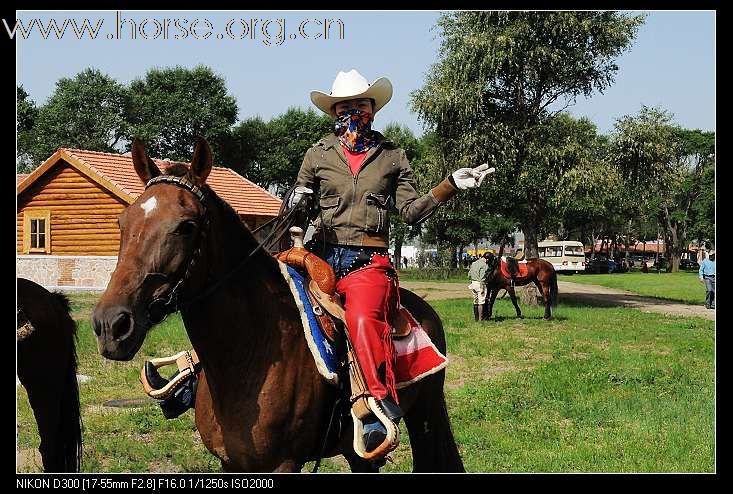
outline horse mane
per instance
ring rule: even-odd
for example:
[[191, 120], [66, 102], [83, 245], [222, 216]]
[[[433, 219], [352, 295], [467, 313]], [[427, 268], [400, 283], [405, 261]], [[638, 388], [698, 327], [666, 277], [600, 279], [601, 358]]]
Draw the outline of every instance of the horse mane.
[[[200, 182], [191, 174], [190, 165], [182, 163], [173, 163], [166, 167], [163, 172], [164, 175], [179, 177], [185, 177], [195, 184]], [[238, 218], [238, 215], [228, 202], [224, 200], [207, 184], [203, 184], [202, 187], [206, 192], [206, 196], [215, 198], [218, 204], [230, 214]], [[251, 234], [251, 232], [245, 223], [240, 220], [239, 223], [244, 227], [247, 232]]]
[[[205, 192], [207, 198], [213, 199], [225, 214], [236, 220], [236, 224], [248, 235], [249, 241], [256, 245], [258, 244], [257, 240], [251, 230], [245, 222], [241, 220], [238, 214], [231, 205], [217, 194], [208, 184], [204, 183], [201, 186]], [[182, 163], [172, 163], [164, 169], [163, 174], [178, 177], [185, 177], [192, 182], [198, 184], [200, 181], [193, 176], [189, 165]], [[271, 256], [267, 255], [267, 258], [274, 260]]]
[[69, 298], [63, 293], [61, 292], [52, 292], [52, 294], [57, 301], [62, 307], [64, 311], [69, 312], [71, 311], [71, 306]]

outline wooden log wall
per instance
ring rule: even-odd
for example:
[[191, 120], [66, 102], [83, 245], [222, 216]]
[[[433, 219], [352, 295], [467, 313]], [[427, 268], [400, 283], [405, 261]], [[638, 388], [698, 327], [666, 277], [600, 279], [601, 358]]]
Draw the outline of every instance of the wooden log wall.
[[23, 245], [24, 211], [29, 209], [46, 210], [51, 211], [50, 231], [51, 255], [106, 255], [117, 256], [120, 238], [117, 217], [125, 208], [127, 204], [63, 161], [59, 161], [55, 166], [18, 197], [17, 226], [17, 253], [23, 254]]

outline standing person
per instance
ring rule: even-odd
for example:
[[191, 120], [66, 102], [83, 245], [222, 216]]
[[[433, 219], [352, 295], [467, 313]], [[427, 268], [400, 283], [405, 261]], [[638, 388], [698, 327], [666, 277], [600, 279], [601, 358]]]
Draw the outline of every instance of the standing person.
[[470, 265], [468, 276], [471, 282], [468, 286], [473, 294], [473, 308], [475, 321], [484, 321], [484, 306], [486, 302], [487, 292], [486, 278], [488, 274], [488, 263], [489, 253], [486, 252]]
[[699, 270], [699, 278], [700, 282], [705, 284], [706, 288], [706, 294], [705, 307], [709, 309], [715, 309], [715, 251], [711, 250], [708, 255], [708, 256], [701, 264]]
[[[386, 78], [380, 78], [370, 84], [357, 70], [338, 73], [329, 92], [312, 91], [310, 97], [315, 106], [334, 119], [334, 131], [315, 143], [306, 153], [296, 181], [297, 186], [287, 206], [292, 207], [306, 194], [313, 193], [320, 207], [320, 214], [315, 223], [315, 232], [307, 247], [325, 259], [334, 269], [337, 279], [337, 291], [344, 301], [345, 313], [349, 335], [370, 394], [387, 417], [396, 423], [403, 414], [398, 401], [394, 372], [396, 356], [389, 323], [399, 307], [397, 272], [390, 263], [387, 251], [389, 240], [389, 210], [396, 209], [407, 224], [417, 224], [427, 219], [439, 205], [447, 201], [461, 190], [479, 187], [486, 176], [495, 170], [486, 164], [473, 168], [462, 168], [454, 172], [423, 196], [417, 193], [415, 178], [405, 152], [372, 128], [375, 114], [392, 98], [392, 83]], [[372, 451], [382, 444], [387, 436], [387, 429], [373, 414], [362, 420], [364, 427], [363, 441], [367, 452]]]

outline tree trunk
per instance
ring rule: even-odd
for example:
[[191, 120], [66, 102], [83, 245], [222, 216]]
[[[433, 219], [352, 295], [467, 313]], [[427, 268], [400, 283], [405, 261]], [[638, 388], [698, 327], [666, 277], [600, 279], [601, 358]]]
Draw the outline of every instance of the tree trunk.
[[538, 258], [538, 246], [537, 233], [538, 229], [536, 223], [528, 219], [522, 228], [525, 236], [525, 240], [524, 247], [525, 258]]
[[595, 250], [596, 244], [599, 238], [600, 238], [600, 233], [599, 235], [595, 235], [595, 231], [591, 231], [591, 242], [592, 240], [591, 247], [591, 262], [594, 261], [595, 257]]
[[394, 253], [395, 263], [394, 265], [397, 270], [402, 269], [402, 258], [401, 251], [404, 240], [404, 235], [400, 233], [395, 235], [394, 242]]
[[522, 304], [529, 306], [535, 307], [543, 303], [542, 293], [539, 291], [534, 283], [528, 283], [530, 284], [521, 287], [517, 287], [516, 292], [517, 295]]
[[457, 252], [457, 248], [453, 245], [451, 245], [450, 250], [450, 265], [449, 265], [451, 269], [455, 269], [457, 266], [457, 258], [456, 260]]

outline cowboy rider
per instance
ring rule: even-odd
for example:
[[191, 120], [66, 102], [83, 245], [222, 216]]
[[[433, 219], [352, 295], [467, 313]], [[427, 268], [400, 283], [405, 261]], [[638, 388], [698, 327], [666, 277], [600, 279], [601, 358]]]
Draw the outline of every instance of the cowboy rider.
[[[293, 207], [307, 194], [312, 194], [320, 207], [320, 215], [315, 221], [315, 233], [306, 247], [325, 259], [334, 269], [337, 279], [337, 291], [342, 297], [349, 334], [370, 393], [387, 416], [396, 423], [403, 414], [399, 406], [393, 367], [396, 356], [389, 323], [399, 304], [397, 274], [389, 259], [389, 209], [395, 208], [407, 224], [417, 224], [427, 219], [439, 205], [447, 201], [460, 190], [478, 187], [487, 175], [495, 170], [486, 164], [473, 168], [460, 168], [423, 196], [417, 193], [415, 179], [405, 152], [372, 128], [375, 114], [389, 102], [392, 96], [392, 83], [384, 76], [371, 83], [355, 70], [337, 74], [330, 92], [312, 91], [310, 95], [313, 104], [334, 119], [334, 131], [323, 137], [306, 152], [296, 182], [296, 186], [286, 206]], [[374, 415], [364, 420], [364, 440], [366, 451], [374, 450], [385, 438], [387, 431]]]

